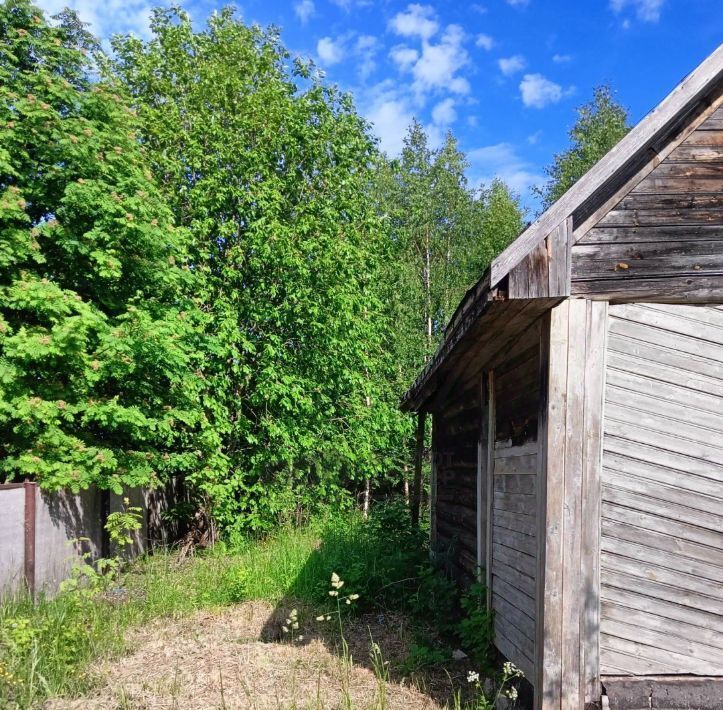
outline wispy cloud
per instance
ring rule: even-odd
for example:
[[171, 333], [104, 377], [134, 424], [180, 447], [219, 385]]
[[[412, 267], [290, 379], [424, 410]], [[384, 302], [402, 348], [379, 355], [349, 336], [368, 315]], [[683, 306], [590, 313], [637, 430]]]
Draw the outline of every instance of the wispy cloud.
[[439, 126], [448, 126], [456, 121], [457, 117], [457, 113], [455, 109], [455, 101], [451, 98], [447, 98], [435, 105], [432, 111], [432, 121]]
[[82, 21], [89, 24], [92, 32], [102, 38], [107, 38], [116, 33], [132, 33], [142, 37], [150, 36], [149, 22], [151, 9], [156, 3], [150, 3], [145, 0], [66, 0], [37, 0], [37, 4], [49, 15], [57, 14], [67, 7], [76, 11]]
[[526, 107], [539, 108], [543, 108], [548, 105], [557, 103], [566, 96], [574, 92], [574, 86], [567, 89], [548, 79], [541, 74], [525, 74], [519, 86], [521, 96], [523, 103]]
[[310, 18], [315, 14], [315, 5], [313, 0], [301, 0], [294, 4], [294, 11], [299, 20], [302, 24], [306, 24]]
[[501, 179], [513, 190], [519, 194], [525, 194], [533, 185], [541, 183], [544, 179], [535, 165], [521, 157], [516, 147], [507, 141], [471, 150], [466, 154], [470, 164], [470, 177], [473, 182], [479, 185], [488, 184], [495, 178]]
[[552, 62], [559, 64], [565, 64], [571, 62], [573, 58], [571, 55], [563, 54], [554, 54], [552, 58]]
[[530, 0], [506, 0], [509, 5], [513, 7], [525, 7], [530, 4]]
[[495, 43], [493, 38], [487, 34], [482, 33], [477, 35], [475, 42], [475, 45], [480, 48], [482, 48], [489, 51], [493, 48]]
[[345, 39], [340, 37], [335, 40], [327, 36], [318, 40], [316, 49], [318, 58], [321, 63], [326, 66], [332, 66], [340, 62], [344, 59], [346, 54], [345, 49]]
[[662, 7], [663, 7], [665, 0], [610, 0], [610, 8], [617, 14], [628, 8], [634, 11], [636, 16], [640, 21], [645, 22], [654, 23], [659, 21]]
[[389, 22], [390, 29], [400, 36], [409, 37], [419, 37], [425, 41], [438, 32], [439, 26], [434, 9], [430, 5], [410, 4], [405, 11], [397, 13]]
[[507, 58], [500, 58], [497, 63], [500, 70], [505, 76], [510, 76], [523, 70], [526, 66], [526, 61], [522, 55], [514, 55]]

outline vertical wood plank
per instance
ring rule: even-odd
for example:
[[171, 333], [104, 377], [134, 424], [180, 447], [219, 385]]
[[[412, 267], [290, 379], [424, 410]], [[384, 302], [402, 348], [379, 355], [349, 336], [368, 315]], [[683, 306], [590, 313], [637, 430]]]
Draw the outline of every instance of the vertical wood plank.
[[527, 258], [530, 261], [528, 294], [530, 298], [546, 298], [549, 294], [549, 256], [546, 243], [543, 239], [533, 250]]
[[537, 515], [537, 562], [535, 586], [535, 606], [536, 610], [534, 658], [535, 664], [534, 692], [536, 710], [541, 707], [541, 690], [543, 688], [544, 646], [545, 591], [546, 529], [547, 461], [547, 425], [549, 354], [550, 342], [550, 314], [546, 313], [540, 323], [539, 331], [540, 339], [539, 378], [540, 382], [538, 408], [538, 433], [537, 442], [538, 450], [537, 463], [538, 467], [535, 484]]
[[486, 510], [486, 541], [487, 545], [486, 560], [486, 572], [485, 579], [487, 595], [487, 609], [492, 610], [492, 512], [494, 468], [495, 415], [495, 399], [494, 392], [495, 388], [494, 371], [489, 371], [487, 378], [487, 471]]
[[483, 570], [489, 567], [487, 559], [487, 478], [492, 475], [488, 468], [487, 456], [488, 436], [488, 408], [485, 393], [485, 379], [482, 375], [479, 382], [480, 416], [480, 425], [478, 435], [477, 460], [477, 491], [476, 511], [477, 517], [476, 521], [477, 527], [477, 577], [479, 582], [484, 582]]
[[525, 299], [529, 297], [530, 268], [530, 262], [529, 258], [525, 257], [521, 261], [509, 274], [508, 283], [508, 297], [511, 299]]
[[578, 710], [582, 708], [580, 693], [580, 621], [582, 601], [580, 556], [581, 550], [582, 501], [583, 433], [585, 394], [584, 390], [586, 357], [586, 326], [588, 303], [584, 300], [571, 300], [569, 303], [566, 412], [565, 423], [565, 453], [563, 523], [562, 656], [562, 709]]
[[544, 516], [540, 516], [540, 535], [545, 538], [543, 615], [542, 622], [541, 674], [541, 680], [536, 693], [536, 706], [542, 710], [560, 710], [562, 699], [563, 546], [564, 521], [565, 445], [566, 400], [568, 385], [568, 328], [570, 301], [565, 300], [550, 311], [548, 383], [548, 399], [545, 431], [540, 434], [546, 437], [546, 490]]
[[565, 220], [556, 227], [547, 238], [549, 257], [549, 296], [565, 296], [570, 294], [570, 262], [571, 236], [570, 231], [571, 227], [570, 220]]

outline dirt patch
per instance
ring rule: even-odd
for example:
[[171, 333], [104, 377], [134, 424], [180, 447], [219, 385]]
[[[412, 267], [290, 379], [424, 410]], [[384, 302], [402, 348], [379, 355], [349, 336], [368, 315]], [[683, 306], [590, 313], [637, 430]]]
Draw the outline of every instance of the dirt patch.
[[292, 604], [275, 607], [265, 602], [248, 602], [214, 613], [204, 612], [177, 621], [161, 620], [129, 635], [130, 653], [120, 659], [96, 665], [92, 672], [99, 678], [96, 692], [77, 700], [54, 699], [44, 705], [49, 709], [124, 708], [143, 709], [178, 708], [241, 708], [268, 709], [315, 708], [329, 710], [335, 708], [432, 710], [445, 707], [445, 701], [451, 694], [451, 676], [463, 680], [467, 669], [464, 663], [411, 678], [391, 677], [387, 682], [381, 680], [370, 658], [371, 639], [379, 645], [385, 661], [394, 669], [406, 656], [412, 639], [406, 619], [397, 615], [365, 615], [346, 624], [345, 632], [352, 663], [345, 662], [337, 633], [327, 624], [316, 622], [310, 612], [299, 607], [299, 628], [293, 641], [281, 630]]

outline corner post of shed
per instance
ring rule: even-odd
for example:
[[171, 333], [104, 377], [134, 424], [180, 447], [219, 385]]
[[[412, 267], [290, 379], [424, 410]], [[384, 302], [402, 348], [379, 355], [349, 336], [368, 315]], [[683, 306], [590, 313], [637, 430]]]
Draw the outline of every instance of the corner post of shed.
[[600, 699], [599, 658], [599, 566], [600, 484], [605, 341], [607, 303], [568, 298], [550, 311], [548, 337], [543, 359], [546, 363], [546, 393], [542, 406], [541, 457], [542, 491], [539, 519], [540, 550], [539, 607], [536, 656], [536, 708], [543, 710], [580, 710]]
[[27, 590], [31, 598], [35, 598], [35, 576], [36, 508], [37, 483], [26, 480], [23, 485], [24, 492], [24, 578]]

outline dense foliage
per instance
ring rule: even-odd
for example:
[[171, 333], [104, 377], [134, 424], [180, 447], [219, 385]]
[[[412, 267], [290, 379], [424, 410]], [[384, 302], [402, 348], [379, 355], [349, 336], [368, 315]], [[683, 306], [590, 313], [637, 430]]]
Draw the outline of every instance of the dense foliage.
[[465, 172], [468, 165], [453, 136], [449, 133], [440, 149], [431, 149], [423, 126], [415, 121], [408, 131], [401, 156], [380, 166], [377, 181], [380, 206], [390, 238], [395, 274], [385, 282], [390, 286], [387, 298], [393, 321], [398, 324], [392, 343], [402, 382], [408, 385], [442, 338], [444, 328], [464, 294], [481, 276], [494, 256], [519, 234], [523, 225], [520, 206], [503, 183], [496, 181], [486, 189], [474, 189], [468, 183]]
[[229, 8], [211, 17], [206, 28], [196, 33], [182, 10], [155, 11], [150, 42], [127, 37], [116, 42], [116, 67], [134, 97], [152, 168], [177, 221], [192, 234], [192, 256], [197, 275], [195, 301], [211, 315], [205, 375], [213, 381], [215, 422], [231, 467], [224, 477], [195, 479], [214, 498], [216, 516], [224, 526], [262, 527], [290, 509], [336, 499], [357, 481], [393, 469], [407, 426], [386, 383], [387, 354], [382, 346], [386, 323], [379, 298], [379, 266], [385, 256], [384, 234], [367, 196], [376, 157], [375, 148], [349, 97], [322, 83], [304, 64], [290, 62], [274, 31], [243, 25]]
[[564, 151], [556, 155], [551, 166], [546, 169], [549, 180], [539, 191], [543, 201], [543, 207], [547, 208], [560, 197], [619, 141], [630, 129], [627, 110], [616, 101], [610, 88], [606, 86], [595, 88], [593, 99], [577, 109], [578, 119], [569, 134], [570, 146]]
[[118, 36], [109, 60], [69, 10], [49, 22], [29, 0], [6, 0], [0, 4], [0, 404], [0, 473], [5, 479], [33, 476], [46, 488], [123, 487], [154, 484], [173, 474], [182, 476], [226, 531], [268, 529], [281, 519], [326, 505], [350, 502], [364, 490], [397, 487], [409, 474], [411, 422], [398, 411], [398, 400], [436, 346], [459, 299], [521, 227], [520, 207], [501, 182], [479, 190], [467, 185], [465, 158], [450, 134], [441, 148], [431, 149], [419, 123], [411, 126], [401, 157], [384, 158], [349, 96], [324, 82], [311, 63], [291, 59], [274, 30], [244, 25], [229, 8], [214, 15], [197, 31], [181, 9], [154, 11], [149, 40]]
[[122, 90], [111, 80], [99, 79], [92, 58], [97, 48], [73, 15], [64, 13], [57, 24], [48, 25], [38, 10], [22, 0], [11, 0], [0, 5], [0, 431], [0, 477], [34, 476], [44, 487], [80, 489], [94, 482], [104, 487], [149, 485], [165, 474], [208, 471], [219, 445], [199, 403], [204, 382], [196, 372], [194, 308], [183, 295], [188, 276], [184, 234], [173, 225], [172, 215], [154, 185], [138, 140], [136, 120], [125, 104]]

